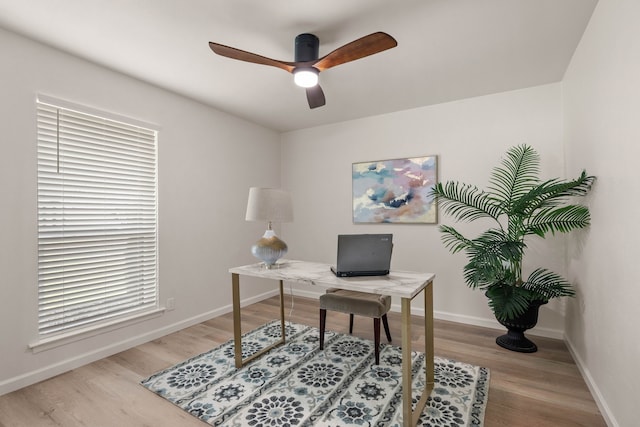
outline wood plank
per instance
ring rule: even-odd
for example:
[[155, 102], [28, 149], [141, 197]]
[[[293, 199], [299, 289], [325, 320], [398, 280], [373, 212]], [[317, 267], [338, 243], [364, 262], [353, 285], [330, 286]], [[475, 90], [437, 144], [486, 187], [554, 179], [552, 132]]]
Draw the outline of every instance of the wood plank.
[[[203, 426], [207, 425], [139, 385], [140, 381], [153, 373], [233, 339], [233, 316], [229, 313], [106, 358], [39, 383], [0, 397], [0, 427], [99, 426], [105, 427], [166, 426]], [[560, 340], [534, 337], [540, 351], [532, 354], [519, 354], [500, 348], [495, 344], [496, 330], [444, 321], [435, 319], [435, 355], [486, 367], [492, 371], [485, 422], [486, 427], [505, 426], [513, 427], [550, 426], [558, 427], [579, 426], [607, 426], [564, 343]], [[279, 295], [244, 308], [242, 315], [244, 333], [280, 316]], [[285, 318], [294, 322], [318, 326], [319, 312], [317, 300], [285, 295]], [[411, 328], [412, 348], [417, 351], [424, 350], [423, 317], [413, 315]], [[348, 334], [348, 314], [332, 313], [327, 320], [327, 328]], [[355, 318], [354, 335], [369, 339], [373, 338], [372, 319]], [[391, 312], [388, 316], [393, 342], [399, 346], [401, 339], [401, 313]]]

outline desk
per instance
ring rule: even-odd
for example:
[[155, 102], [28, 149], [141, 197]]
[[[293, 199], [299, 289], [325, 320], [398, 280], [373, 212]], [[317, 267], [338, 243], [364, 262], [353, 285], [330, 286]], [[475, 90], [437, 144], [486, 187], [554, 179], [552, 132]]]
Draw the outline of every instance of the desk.
[[[285, 331], [283, 282], [288, 281], [326, 288], [331, 287], [355, 291], [388, 295], [401, 298], [402, 338], [402, 386], [403, 418], [405, 426], [415, 426], [434, 385], [434, 348], [433, 325], [433, 284], [434, 274], [399, 271], [391, 271], [388, 276], [339, 278], [332, 273], [328, 264], [289, 260], [281, 260], [279, 268], [267, 269], [259, 263], [228, 269], [232, 276], [235, 364], [237, 368], [268, 351], [275, 346], [285, 342]], [[242, 355], [239, 279], [240, 275], [278, 280], [280, 293], [281, 338], [278, 342], [243, 360]], [[413, 413], [411, 407], [411, 302], [420, 292], [424, 292], [424, 305], [425, 309], [424, 324], [425, 329], [426, 385]]]

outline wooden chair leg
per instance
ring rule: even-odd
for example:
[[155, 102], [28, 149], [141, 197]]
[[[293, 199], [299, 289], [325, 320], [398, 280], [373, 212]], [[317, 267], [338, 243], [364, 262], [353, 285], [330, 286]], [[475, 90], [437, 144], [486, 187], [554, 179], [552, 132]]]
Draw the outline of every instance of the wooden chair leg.
[[388, 342], [392, 342], [388, 321], [386, 313], [382, 316], [382, 320], [384, 327], [385, 331], [388, 341]]
[[350, 313], [349, 334], [350, 333], [351, 335], [353, 331], [354, 315], [353, 313]]
[[326, 309], [320, 309], [320, 327], [319, 346], [320, 350], [323, 350], [324, 344], [324, 338], [326, 322]]
[[375, 364], [378, 365], [379, 363], [379, 358], [380, 336], [380, 318], [374, 318], [374, 342], [375, 350], [374, 348], [375, 360]]

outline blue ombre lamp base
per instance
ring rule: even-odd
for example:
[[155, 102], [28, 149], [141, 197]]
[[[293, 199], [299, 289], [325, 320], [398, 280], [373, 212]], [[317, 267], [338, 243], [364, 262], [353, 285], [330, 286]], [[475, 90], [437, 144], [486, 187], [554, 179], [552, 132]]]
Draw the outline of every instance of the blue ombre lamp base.
[[266, 269], [275, 268], [278, 259], [282, 258], [287, 252], [288, 248], [285, 242], [278, 238], [273, 230], [267, 229], [264, 234], [251, 248], [251, 253], [257, 258], [264, 262]]

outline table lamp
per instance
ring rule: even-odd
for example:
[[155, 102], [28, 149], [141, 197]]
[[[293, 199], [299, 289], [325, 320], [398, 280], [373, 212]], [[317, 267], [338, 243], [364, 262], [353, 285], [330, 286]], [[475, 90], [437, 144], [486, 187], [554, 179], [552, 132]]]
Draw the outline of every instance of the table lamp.
[[272, 228], [272, 222], [289, 222], [293, 220], [293, 216], [291, 199], [289, 193], [279, 189], [251, 187], [249, 191], [246, 214], [246, 221], [267, 221], [267, 229], [262, 237], [252, 246], [251, 251], [254, 256], [264, 262], [266, 268], [274, 268], [277, 260], [286, 254], [288, 249], [286, 243], [277, 237]]

